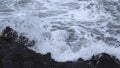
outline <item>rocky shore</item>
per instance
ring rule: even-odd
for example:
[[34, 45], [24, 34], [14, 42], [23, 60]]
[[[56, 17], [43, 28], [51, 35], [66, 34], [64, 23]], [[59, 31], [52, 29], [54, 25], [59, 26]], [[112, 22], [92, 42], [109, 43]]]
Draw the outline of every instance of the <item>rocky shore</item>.
[[28, 49], [27, 46], [33, 46], [35, 42], [33, 41], [28, 41], [28, 39], [23, 36], [21, 36], [18, 38], [17, 34], [18, 33], [9, 27], [5, 27], [7, 28], [3, 31], [1, 36], [0, 37], [0, 68], [120, 68], [120, 64], [119, 60], [118, 60], [113, 56], [111, 56], [107, 54], [103, 53], [96, 56], [93, 56], [91, 60], [85, 61], [81, 59], [80, 59], [76, 62], [57, 62], [52, 59], [50, 54], [45, 55], [39, 54], [41, 53], [36, 53], [33, 51]]

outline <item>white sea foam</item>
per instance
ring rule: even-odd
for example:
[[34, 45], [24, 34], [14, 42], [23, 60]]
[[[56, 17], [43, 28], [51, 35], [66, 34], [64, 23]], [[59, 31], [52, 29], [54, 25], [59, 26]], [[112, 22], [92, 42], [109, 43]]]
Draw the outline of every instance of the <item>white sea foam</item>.
[[[24, 35], [31, 40], [35, 40], [36, 44], [32, 47], [27, 47], [37, 52], [38, 53], [44, 54], [51, 53], [52, 58], [57, 61], [60, 62], [71, 61], [75, 61], [81, 58], [85, 60], [89, 60], [93, 55], [96, 55], [102, 53], [107, 53], [116, 57], [120, 60], [120, 55], [119, 51], [120, 51], [119, 43], [120, 39], [119, 40], [120, 35], [118, 34], [110, 33], [109, 30], [115, 30], [117, 29], [112, 29], [107, 27], [109, 23], [114, 23], [114, 24], [118, 21], [111, 15], [113, 14], [109, 12], [104, 9], [110, 5], [105, 5], [103, 4], [104, 0], [70, 0], [11, 0], [2, 0], [4, 1], [0, 1], [2, 6], [6, 6], [8, 8], [3, 10], [1, 6], [0, 13], [0, 32], [5, 29], [6, 26], [9, 26], [15, 30], [20, 34]], [[14, 10], [9, 12], [8, 11], [8, 10]], [[112, 3], [115, 0], [111, 0]], [[104, 1], [108, 3], [107, 0]], [[114, 39], [114, 38], [118, 40], [114, 40]]]

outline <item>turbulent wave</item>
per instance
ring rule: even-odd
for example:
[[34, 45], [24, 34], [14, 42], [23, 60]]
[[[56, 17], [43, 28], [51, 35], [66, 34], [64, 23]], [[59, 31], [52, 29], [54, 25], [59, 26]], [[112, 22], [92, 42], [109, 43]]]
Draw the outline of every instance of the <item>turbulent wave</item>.
[[1, 0], [0, 3], [0, 33], [4, 30], [6, 26], [9, 26], [15, 30], [20, 34], [18, 35], [22, 35], [26, 36], [30, 40], [35, 40], [35, 45], [31, 47], [27, 47], [37, 52], [38, 53], [44, 54], [51, 53], [52, 58], [57, 61], [60, 62], [71, 61], [75, 61], [81, 58], [85, 60], [90, 60], [91, 56], [96, 55], [100, 53], [107, 53], [116, 57], [120, 60], [120, 52], [119, 54], [120, 48], [120, 20], [120, 1], [118, 0], [11, 0]]

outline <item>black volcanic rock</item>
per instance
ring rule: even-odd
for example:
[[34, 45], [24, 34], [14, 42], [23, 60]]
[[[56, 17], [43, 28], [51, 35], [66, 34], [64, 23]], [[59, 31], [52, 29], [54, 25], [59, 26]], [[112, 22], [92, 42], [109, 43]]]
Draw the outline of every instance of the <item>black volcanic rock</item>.
[[[42, 55], [38, 53], [36, 53], [33, 51], [28, 49], [27, 46], [32, 46], [33, 46], [35, 42], [30, 42], [29, 41], [26, 37], [22, 36], [19, 37], [19, 39], [17, 39], [18, 37], [17, 32], [10, 28], [11, 27], [6, 27], [6, 29], [5, 29], [0, 37], [0, 68], [120, 68], [120, 62], [114, 57], [104, 53], [96, 56], [93, 56], [91, 60], [85, 61], [82, 59], [77, 60], [79, 61], [73, 62], [58, 62], [54, 61], [51, 57], [51, 54], [49, 53], [46, 55]], [[30, 45], [30, 43], [32, 43], [32, 45]], [[29, 43], [29, 44], [25, 44], [28, 43]]]
[[102, 54], [102, 55], [99, 59], [99, 61], [97, 61], [96, 68], [120, 68], [120, 65], [117, 64], [119, 63], [118, 60], [114, 61], [116, 60], [112, 60], [114, 59], [107, 54]]

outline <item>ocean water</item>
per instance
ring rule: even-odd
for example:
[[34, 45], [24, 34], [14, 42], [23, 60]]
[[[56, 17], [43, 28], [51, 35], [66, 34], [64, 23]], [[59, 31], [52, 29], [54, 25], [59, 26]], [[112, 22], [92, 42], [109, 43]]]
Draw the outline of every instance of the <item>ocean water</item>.
[[0, 33], [4, 30], [6, 26], [10, 26], [13, 29], [17, 31], [19, 35], [21, 35], [26, 36], [29, 40], [33, 40], [35, 41], [35, 45], [28, 48], [38, 53], [44, 54], [51, 53], [51, 56], [55, 61], [60, 62], [72, 61], [76, 61], [80, 58], [84, 59], [85, 60], [90, 60], [93, 55], [97, 55], [101, 53], [106, 53], [116, 57], [116, 58], [120, 60], [120, 1], [118, 0], [0, 0]]

